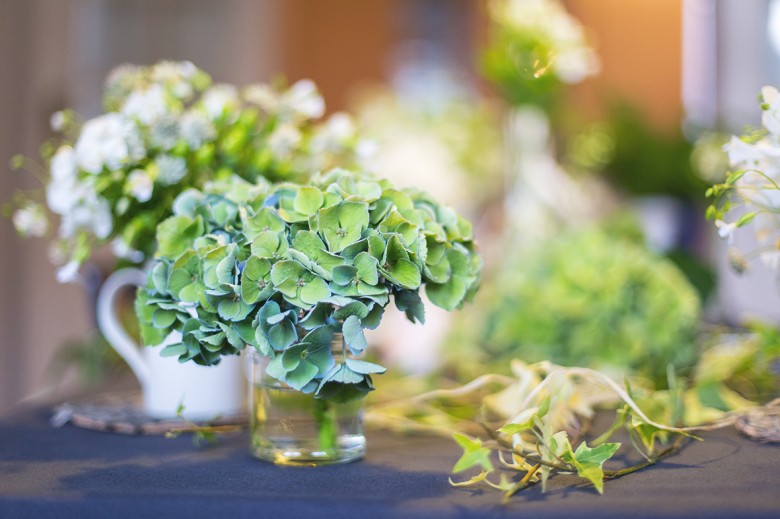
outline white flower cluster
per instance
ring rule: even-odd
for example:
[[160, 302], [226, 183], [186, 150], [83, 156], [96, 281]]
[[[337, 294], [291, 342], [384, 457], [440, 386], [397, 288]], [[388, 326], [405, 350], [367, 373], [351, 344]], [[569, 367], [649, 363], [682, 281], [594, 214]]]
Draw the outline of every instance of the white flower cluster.
[[[766, 264], [776, 267], [780, 264], [777, 235], [780, 230], [780, 151], [780, 95], [775, 87], [766, 86], [761, 89], [763, 132], [755, 133], [744, 138], [733, 136], [724, 147], [735, 179], [736, 192], [743, 203], [743, 208], [755, 213], [755, 217], [750, 220], [756, 229], [756, 235], [763, 249], [758, 254]], [[736, 229], [745, 223], [739, 221], [727, 222], [720, 219], [715, 221], [720, 237], [726, 239], [731, 243]]]
[[[355, 127], [346, 115], [340, 114], [319, 127], [312, 122], [325, 114], [325, 104], [314, 83], [303, 79], [284, 90], [260, 83], [240, 91], [230, 84], [212, 85], [209, 76], [189, 62], [163, 62], [147, 67], [123, 65], [108, 75], [103, 101], [107, 112], [76, 127], [70, 111], [57, 112], [51, 120], [53, 130], [78, 136], [58, 146], [50, 158], [50, 178], [46, 186], [46, 200], [49, 210], [59, 217], [58, 249], [65, 252], [62, 263], [67, 263], [57, 278], [72, 281], [93, 246], [111, 242], [115, 255], [139, 262], [153, 254], [156, 224], [170, 215], [172, 199], [187, 188], [201, 188], [207, 182], [233, 173], [253, 183], [263, 176], [272, 180], [290, 180], [338, 165], [353, 166], [358, 141]], [[45, 235], [47, 224], [43, 207], [26, 201], [12, 218], [21, 234], [29, 236]]]
[[563, 83], [572, 84], [578, 83], [590, 76], [597, 74], [600, 68], [600, 62], [594, 49], [588, 45], [582, 25], [568, 13], [559, 0], [495, 0], [491, 5], [491, 12], [494, 19], [501, 24], [545, 42], [556, 52], [550, 66], [556, 77]]

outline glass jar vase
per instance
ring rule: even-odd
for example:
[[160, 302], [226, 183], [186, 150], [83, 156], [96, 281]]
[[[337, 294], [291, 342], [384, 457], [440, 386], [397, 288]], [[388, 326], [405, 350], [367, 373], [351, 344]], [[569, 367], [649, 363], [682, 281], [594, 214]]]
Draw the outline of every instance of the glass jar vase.
[[[251, 416], [251, 450], [256, 457], [280, 465], [296, 465], [311, 466], [349, 462], [359, 460], [364, 456], [366, 443], [363, 424], [363, 398], [342, 404], [316, 398], [311, 394], [305, 394], [270, 376], [265, 370], [270, 359], [252, 350], [250, 354], [252, 371], [250, 396]], [[343, 335], [337, 334], [332, 342], [331, 351], [336, 362], [343, 361]]]

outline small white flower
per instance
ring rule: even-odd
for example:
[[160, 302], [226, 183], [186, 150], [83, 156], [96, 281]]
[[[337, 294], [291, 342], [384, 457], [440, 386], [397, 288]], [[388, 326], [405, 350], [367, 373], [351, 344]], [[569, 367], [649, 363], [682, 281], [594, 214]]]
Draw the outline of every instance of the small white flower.
[[118, 258], [126, 259], [134, 263], [138, 263], [144, 260], [144, 254], [141, 252], [129, 246], [121, 237], [118, 237], [111, 242], [112, 253]]
[[181, 117], [179, 127], [180, 134], [191, 149], [198, 149], [206, 142], [214, 138], [216, 132], [211, 122], [206, 116], [199, 112], [193, 111], [188, 111]]
[[73, 148], [69, 146], [61, 146], [52, 158], [50, 167], [52, 179], [56, 181], [75, 178], [77, 171], [77, 163]]
[[153, 81], [160, 82], [175, 82], [184, 79], [192, 78], [197, 72], [197, 67], [190, 61], [162, 61], [152, 66], [150, 75]]
[[157, 158], [155, 162], [158, 169], [157, 180], [161, 185], [172, 185], [177, 183], [185, 176], [187, 171], [186, 166], [186, 161], [182, 158], [169, 155], [162, 155]]
[[341, 152], [348, 143], [349, 140], [355, 136], [355, 127], [351, 118], [345, 113], [340, 112], [332, 115], [324, 125], [318, 128], [311, 141], [311, 150], [314, 155], [328, 152], [337, 153]]
[[355, 145], [355, 152], [357, 160], [361, 164], [366, 164], [376, 156], [380, 147], [377, 141], [372, 139], [362, 139]]
[[131, 172], [126, 179], [125, 190], [140, 202], [142, 203], [150, 200], [153, 193], [154, 185], [154, 181], [145, 169], [136, 169]]
[[762, 115], [762, 123], [765, 128], [773, 134], [777, 135], [780, 134], [780, 95], [777, 90], [777, 89], [771, 86], [764, 86], [761, 91], [761, 94], [763, 101], [767, 106]]
[[78, 271], [80, 266], [78, 262], [72, 260], [66, 264], [58, 269], [56, 273], [56, 278], [59, 283], [69, 283], [77, 281], [80, 277]]
[[153, 66], [150, 75], [152, 81], [163, 84], [165, 87], [169, 88], [171, 93], [178, 99], [190, 99], [194, 93], [193, 87], [189, 80], [197, 74], [198, 70], [196, 66], [188, 61], [177, 62], [171, 61], [163, 61]]
[[301, 139], [301, 134], [297, 128], [291, 124], [282, 124], [274, 130], [268, 140], [268, 146], [275, 157], [282, 159], [287, 158], [299, 143]]
[[276, 110], [280, 102], [278, 94], [267, 84], [255, 84], [255, 85], [248, 86], [244, 92], [244, 97], [247, 102], [255, 104], [264, 111], [269, 113]]
[[56, 152], [51, 161], [50, 169], [51, 175], [51, 180], [46, 187], [46, 201], [51, 211], [57, 214], [63, 214], [69, 211], [71, 207], [75, 204], [80, 195], [81, 189], [77, 180], [77, 170], [76, 157], [72, 148], [68, 146], [62, 146]]
[[67, 117], [63, 111], [56, 111], [51, 115], [50, 120], [50, 126], [53, 131], [57, 132], [61, 132], [64, 128], [67, 121]]
[[179, 122], [174, 118], [170, 117], [162, 120], [153, 126], [151, 128], [149, 136], [152, 145], [163, 150], [167, 151], [175, 147], [180, 136], [180, 131]]
[[569, 84], [574, 84], [579, 83], [590, 76], [596, 75], [600, 69], [600, 63], [596, 54], [592, 49], [581, 47], [574, 47], [560, 52], [556, 58], [554, 64], [554, 70], [562, 82]]
[[350, 116], [343, 112], [337, 112], [328, 119], [325, 126], [327, 134], [332, 138], [338, 140], [343, 140], [351, 138], [355, 132], [355, 126]]
[[133, 91], [126, 99], [121, 109], [121, 113], [129, 118], [134, 119], [147, 126], [151, 126], [165, 117], [168, 113], [168, 108], [165, 97], [165, 92], [161, 86], [157, 84], [152, 84], [147, 89]]
[[123, 163], [130, 159], [137, 160], [143, 156], [145, 152], [140, 138], [134, 125], [119, 113], [108, 113], [85, 122], [75, 148], [78, 163], [81, 168], [90, 173], [97, 174], [105, 167], [112, 170], [119, 169]]
[[30, 203], [14, 212], [12, 218], [13, 223], [18, 232], [23, 236], [29, 236], [40, 237], [44, 236], [48, 229], [48, 222], [44, 208], [40, 204]]
[[102, 239], [107, 238], [111, 233], [113, 229], [113, 222], [111, 208], [107, 200], [100, 197], [97, 197], [92, 200], [88, 211], [92, 214], [91, 218], [91, 224], [92, 230], [97, 238]]
[[737, 228], [736, 222], [727, 223], [721, 220], [716, 220], [715, 224], [718, 229], [718, 234], [721, 239], [726, 239], [729, 244], [733, 243], [734, 236], [734, 232]]
[[763, 159], [763, 154], [753, 145], [745, 142], [737, 136], [732, 136], [729, 141], [722, 147], [727, 153], [731, 167], [752, 167]]
[[236, 88], [230, 85], [220, 84], [212, 87], [203, 94], [202, 99], [203, 107], [210, 118], [215, 119], [223, 115], [225, 111], [235, 106], [238, 100], [238, 96]]
[[323, 99], [319, 93], [316, 86], [311, 80], [303, 79], [292, 85], [283, 95], [280, 110], [283, 114], [293, 118], [301, 117], [309, 119], [315, 119], [321, 117], [325, 112], [325, 104]]

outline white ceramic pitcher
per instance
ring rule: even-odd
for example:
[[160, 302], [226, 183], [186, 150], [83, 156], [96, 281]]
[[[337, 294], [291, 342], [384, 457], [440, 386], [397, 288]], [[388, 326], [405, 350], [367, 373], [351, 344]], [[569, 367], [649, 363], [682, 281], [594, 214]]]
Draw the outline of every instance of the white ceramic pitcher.
[[238, 415], [244, 410], [244, 378], [240, 356], [225, 356], [219, 365], [207, 367], [198, 365], [192, 362], [179, 363], [177, 357], [161, 357], [160, 350], [167, 344], [178, 342], [179, 336], [175, 331], [160, 345], [152, 347], [139, 346], [131, 339], [116, 315], [116, 298], [122, 288], [128, 286], [140, 286], [146, 283], [147, 276], [144, 271], [134, 268], [124, 268], [113, 273], [106, 279], [99, 292], [97, 304], [97, 319], [100, 330], [109, 343], [128, 364], [140, 383], [143, 397], [143, 409], [150, 417], [163, 419], [176, 418], [178, 407], [183, 406], [182, 414], [185, 418], [197, 421]]

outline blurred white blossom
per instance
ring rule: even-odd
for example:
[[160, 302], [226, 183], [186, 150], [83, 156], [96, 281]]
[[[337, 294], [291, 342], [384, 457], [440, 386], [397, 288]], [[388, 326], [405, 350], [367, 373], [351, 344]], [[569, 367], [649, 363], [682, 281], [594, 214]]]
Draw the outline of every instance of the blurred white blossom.
[[39, 204], [29, 203], [13, 212], [12, 219], [13, 223], [17, 231], [23, 236], [30, 236], [41, 237], [45, 235], [48, 229], [48, 222], [44, 208]]
[[305, 79], [299, 81], [292, 85], [288, 91], [284, 93], [280, 101], [280, 107], [279, 111], [282, 116], [287, 116], [292, 119], [297, 118], [315, 119], [324, 116], [325, 108], [324, 100], [319, 93], [315, 84], [311, 80]]
[[118, 169], [126, 162], [131, 159], [140, 159], [145, 151], [137, 130], [132, 123], [119, 113], [108, 113], [85, 122], [75, 146], [75, 150], [78, 164], [83, 170], [97, 175], [104, 167], [110, 169]]
[[157, 176], [157, 182], [163, 185], [172, 185], [178, 183], [187, 174], [187, 168], [185, 160], [179, 157], [168, 155], [162, 155], [157, 158], [155, 162], [158, 171]]
[[143, 90], [133, 91], [126, 100], [120, 112], [127, 117], [136, 119], [141, 123], [148, 126], [153, 124], [159, 121], [166, 116], [168, 109], [163, 88], [159, 84], [154, 84]]
[[145, 169], [136, 169], [131, 172], [126, 181], [126, 188], [127, 192], [140, 202], [145, 202], [151, 199], [154, 187], [154, 181]]

